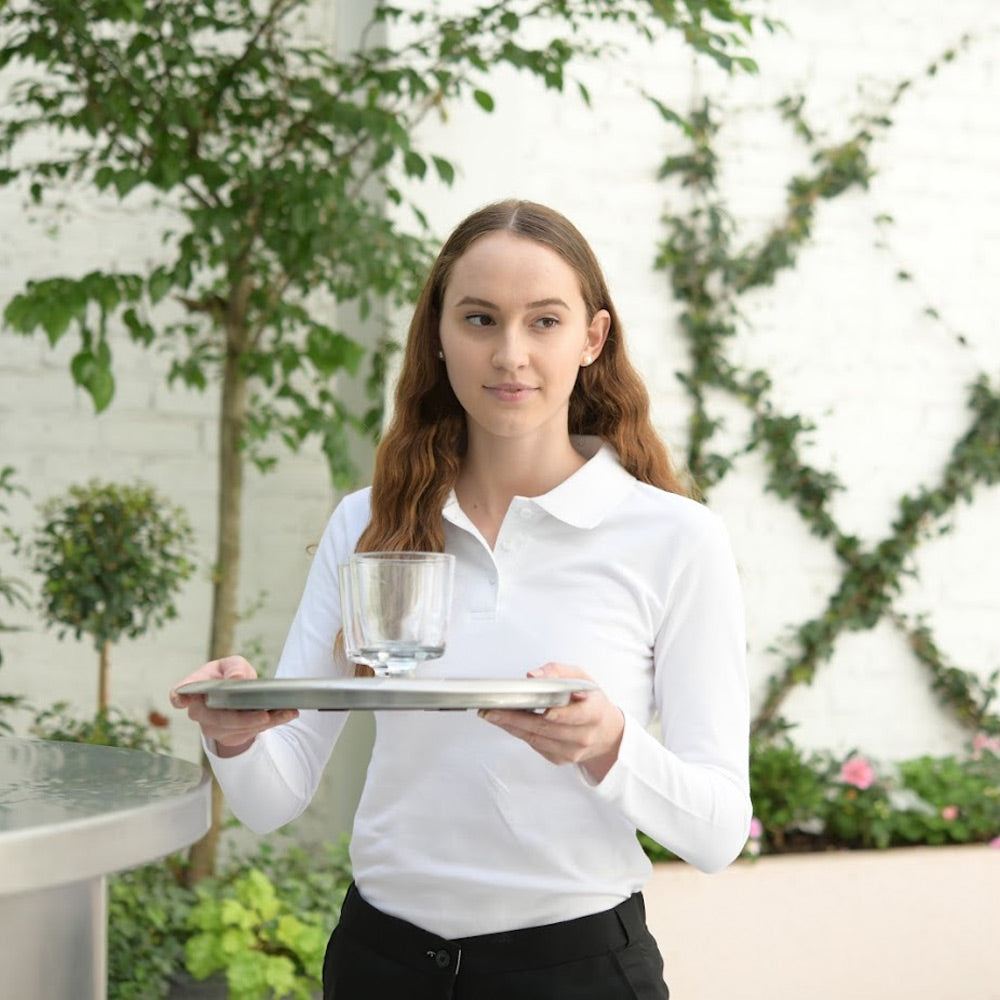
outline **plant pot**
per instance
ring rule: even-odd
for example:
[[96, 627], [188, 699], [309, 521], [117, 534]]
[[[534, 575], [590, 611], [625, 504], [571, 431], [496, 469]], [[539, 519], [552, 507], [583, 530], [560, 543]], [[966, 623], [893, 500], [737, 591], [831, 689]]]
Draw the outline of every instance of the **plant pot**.
[[[225, 975], [221, 973], [212, 976], [205, 980], [196, 980], [183, 970], [174, 974], [171, 978], [171, 986], [166, 1000], [228, 1000], [229, 995]], [[315, 1000], [322, 1000], [321, 993], [315, 993]]]
[[204, 980], [196, 980], [183, 970], [174, 974], [171, 978], [171, 986], [170, 991], [167, 995], [167, 1000], [228, 1000], [228, 989], [226, 979], [223, 974], [216, 974]]
[[738, 862], [723, 872], [708, 877], [680, 863], [658, 863], [645, 893], [650, 928], [664, 955], [667, 982], [677, 1000], [845, 1000], [1000, 1000], [1000, 851], [981, 845], [953, 847], [920, 847], [875, 851], [846, 851], [772, 856]]

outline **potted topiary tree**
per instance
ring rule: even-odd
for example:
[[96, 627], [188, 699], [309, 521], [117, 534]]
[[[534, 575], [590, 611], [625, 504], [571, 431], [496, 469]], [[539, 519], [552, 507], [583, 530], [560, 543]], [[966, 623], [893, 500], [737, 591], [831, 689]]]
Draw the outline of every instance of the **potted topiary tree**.
[[97, 730], [110, 713], [110, 655], [112, 646], [121, 639], [138, 637], [176, 617], [175, 595], [194, 570], [192, 551], [193, 534], [184, 509], [167, 502], [148, 484], [123, 485], [95, 481], [71, 487], [65, 495], [50, 498], [42, 507], [43, 521], [30, 546], [32, 568], [43, 576], [41, 612], [47, 626], [57, 629], [60, 639], [70, 632], [78, 639], [88, 635], [98, 652]]

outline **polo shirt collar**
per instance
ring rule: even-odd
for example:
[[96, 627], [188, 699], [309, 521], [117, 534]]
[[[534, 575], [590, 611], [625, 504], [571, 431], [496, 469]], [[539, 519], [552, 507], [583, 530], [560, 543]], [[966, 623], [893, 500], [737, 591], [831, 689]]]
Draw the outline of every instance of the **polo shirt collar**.
[[[594, 528], [616, 507], [636, 480], [621, 466], [614, 448], [594, 436], [573, 436], [572, 441], [575, 448], [587, 461], [580, 469], [548, 493], [532, 498], [522, 498], [525, 502], [533, 504], [564, 523], [582, 529]], [[443, 512], [446, 518], [456, 523], [463, 523], [467, 520], [461, 510], [453, 490], [445, 503]]]

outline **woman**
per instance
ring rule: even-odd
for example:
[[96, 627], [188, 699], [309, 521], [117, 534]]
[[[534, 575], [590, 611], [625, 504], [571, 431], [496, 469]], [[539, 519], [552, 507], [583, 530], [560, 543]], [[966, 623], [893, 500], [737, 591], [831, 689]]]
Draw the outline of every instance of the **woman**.
[[[647, 393], [626, 358], [621, 327], [592, 249], [566, 218], [538, 204], [509, 200], [477, 211], [454, 230], [433, 267], [411, 322], [392, 422], [377, 452], [373, 486], [343, 499], [324, 533], [278, 667], [278, 677], [334, 674], [332, 650], [341, 625], [336, 567], [355, 551], [406, 550], [448, 551], [456, 556], [455, 598], [446, 655], [425, 669], [444, 677], [587, 677], [599, 686], [545, 712], [376, 713], [376, 741], [352, 835], [354, 882], [326, 956], [324, 997], [614, 998], [666, 998], [662, 960], [646, 928], [640, 891], [651, 870], [634, 832], [642, 830], [703, 871], [722, 869], [742, 850], [750, 820], [747, 767], [748, 718], [742, 609], [735, 567], [725, 531], [715, 516], [683, 494], [649, 418]], [[344, 721], [342, 713], [208, 711], [201, 698], [173, 696], [200, 725], [219, 781], [235, 814], [261, 833], [293, 820], [309, 803]], [[207, 665], [185, 680], [255, 676], [247, 661], [233, 656]], [[661, 740], [645, 728], [658, 716]]]

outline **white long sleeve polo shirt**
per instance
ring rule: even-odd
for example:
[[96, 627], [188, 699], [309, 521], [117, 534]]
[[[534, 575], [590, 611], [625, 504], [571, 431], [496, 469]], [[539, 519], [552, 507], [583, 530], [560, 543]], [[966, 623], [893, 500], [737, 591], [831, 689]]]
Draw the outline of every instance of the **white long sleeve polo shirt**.
[[[704, 871], [720, 870], [737, 856], [746, 840], [751, 814], [748, 779], [748, 708], [743, 611], [734, 559], [722, 522], [704, 506], [636, 480], [620, 466], [612, 448], [587, 438], [573, 440], [588, 462], [545, 496], [513, 498], [492, 551], [452, 496], [444, 507], [446, 550], [456, 556], [455, 594], [446, 653], [418, 668], [421, 676], [517, 678], [549, 661], [581, 667], [625, 714], [625, 728], [617, 762], [599, 784], [590, 783], [581, 767], [552, 765], [522, 742], [469, 712], [376, 712], [376, 740], [351, 838], [354, 877], [364, 897], [380, 909], [448, 938], [541, 925], [608, 909], [643, 887], [651, 869], [634, 833], [639, 829]], [[345, 720], [344, 714], [303, 711], [295, 722], [263, 733], [246, 752], [234, 758], [209, 757], [234, 814], [260, 833], [294, 820], [310, 801]], [[337, 565], [348, 558], [370, 517], [368, 489], [342, 500], [322, 537], [278, 666], [279, 677], [324, 677], [337, 673], [331, 650], [340, 625]]]

